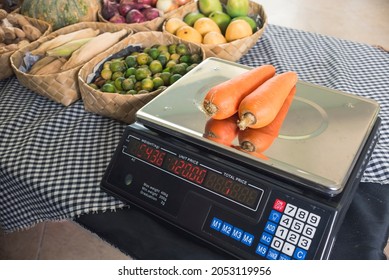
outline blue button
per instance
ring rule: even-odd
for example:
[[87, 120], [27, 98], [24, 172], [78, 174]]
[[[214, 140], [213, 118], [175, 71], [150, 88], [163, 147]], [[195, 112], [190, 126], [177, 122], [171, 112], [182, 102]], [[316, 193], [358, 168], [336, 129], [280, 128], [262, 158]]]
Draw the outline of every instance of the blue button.
[[225, 222], [224, 222], [221, 228], [220, 232], [228, 236], [230, 236], [230, 235], [232, 231], [233, 227], [232, 225]]
[[272, 210], [269, 216], [269, 220], [278, 224], [281, 218], [282, 215], [283, 214], [275, 210]]
[[261, 256], [265, 257], [268, 249], [268, 247], [260, 243], [259, 243], [256, 249], [256, 254], [260, 255]]
[[241, 240], [242, 243], [248, 246], [251, 246], [254, 240], [254, 236], [252, 234], [245, 232], [243, 235], [242, 239]]
[[265, 231], [270, 233], [273, 234], [275, 233], [277, 226], [277, 224], [273, 223], [269, 221], [268, 221], [265, 226]]
[[270, 260], [277, 260], [278, 256], [279, 256], [279, 252], [273, 249], [269, 249], [268, 254], [267, 252], [266, 258]]
[[233, 231], [232, 229], [231, 237], [236, 240], [239, 241], [241, 240], [243, 234], [243, 230], [242, 230], [238, 228], [234, 227]]
[[270, 245], [270, 244], [272, 240], [273, 236], [265, 232], [263, 233], [262, 234], [262, 235], [260, 239], [260, 242], [264, 243], [262, 244]]
[[294, 258], [298, 260], [304, 260], [306, 258], [307, 252], [307, 251], [297, 247], [293, 255]]
[[219, 219], [214, 217], [211, 222], [211, 223], [210, 227], [215, 230], [218, 231], [220, 231], [221, 226], [223, 223], [223, 221]]
[[282, 260], [290, 260], [292, 259], [288, 256], [284, 254], [280, 254], [279, 258], [277, 259]]

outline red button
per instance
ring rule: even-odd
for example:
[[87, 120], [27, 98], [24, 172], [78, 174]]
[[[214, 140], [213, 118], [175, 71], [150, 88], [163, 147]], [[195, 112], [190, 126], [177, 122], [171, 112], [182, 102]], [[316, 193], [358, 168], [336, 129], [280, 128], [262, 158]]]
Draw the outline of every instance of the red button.
[[286, 204], [286, 202], [282, 200], [278, 199], [276, 199], [274, 203], [273, 208], [274, 209], [280, 212], [283, 212], [285, 208]]

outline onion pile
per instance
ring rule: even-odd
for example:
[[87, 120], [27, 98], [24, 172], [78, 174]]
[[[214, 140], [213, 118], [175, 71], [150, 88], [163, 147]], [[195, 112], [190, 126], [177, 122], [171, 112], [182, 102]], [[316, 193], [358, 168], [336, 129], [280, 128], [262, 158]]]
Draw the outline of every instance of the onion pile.
[[103, 0], [102, 9], [102, 16], [110, 22], [115, 23], [140, 23], [152, 20], [164, 14], [164, 13], [172, 11], [180, 6], [190, 2], [190, 0]]

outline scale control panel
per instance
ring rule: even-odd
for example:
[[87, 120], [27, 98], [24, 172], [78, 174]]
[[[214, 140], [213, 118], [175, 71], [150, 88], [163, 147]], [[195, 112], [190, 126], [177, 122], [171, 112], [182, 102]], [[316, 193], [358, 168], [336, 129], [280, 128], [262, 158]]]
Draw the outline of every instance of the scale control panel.
[[221, 158], [202, 150], [188, 149], [185, 145], [149, 131], [129, 126], [126, 131], [102, 180], [102, 188], [125, 201], [138, 206], [170, 223], [219, 248], [238, 258], [247, 259], [296, 260], [328, 258], [334, 235], [333, 231], [338, 211], [314, 197], [305, 196], [282, 184], [273, 178], [269, 178], [257, 172]]
[[285, 198], [282, 196], [274, 196], [269, 200], [267, 208], [261, 222], [256, 226], [252, 227], [242, 224], [236, 225], [236, 219], [224, 215], [222, 210], [211, 211], [205, 224], [203, 230], [218, 239], [228, 242], [231, 246], [238, 247], [256, 256], [271, 260], [300, 260], [311, 259], [315, 257], [316, 251], [321, 241], [325, 242], [323, 234], [330, 218], [327, 212], [315, 207], [308, 206], [294, 198], [292, 202], [288, 202], [290, 197]]

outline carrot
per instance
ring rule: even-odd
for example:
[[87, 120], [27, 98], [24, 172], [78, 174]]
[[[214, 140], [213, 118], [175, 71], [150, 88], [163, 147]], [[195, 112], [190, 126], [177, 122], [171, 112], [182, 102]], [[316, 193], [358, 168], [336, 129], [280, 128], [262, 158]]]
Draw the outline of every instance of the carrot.
[[238, 137], [240, 146], [243, 150], [250, 152], [262, 153], [270, 147], [274, 141], [278, 136], [283, 123], [291, 105], [296, 91], [296, 85], [290, 92], [277, 115], [271, 123], [264, 127], [255, 129], [253, 128], [248, 128], [244, 130], [239, 131]]
[[267, 156], [260, 152], [253, 152], [242, 149], [240, 146], [232, 146], [235, 148], [240, 151], [244, 152], [254, 157], [260, 158], [260, 159], [264, 160], [268, 160], [269, 158]]
[[275, 67], [271, 65], [263, 65], [258, 67], [257, 67], [226, 81], [219, 84], [211, 88], [206, 95], [203, 102], [203, 108], [207, 115], [215, 119], [223, 119], [233, 116], [238, 110], [239, 104], [242, 99], [267, 80], [275, 75]]
[[238, 118], [237, 114], [236, 114], [226, 119], [218, 120], [211, 118], [208, 120], [205, 126], [205, 131], [203, 135], [204, 137], [213, 141], [219, 143], [229, 146], [231, 146], [233, 141], [237, 136], [239, 130], [236, 124]]
[[239, 117], [238, 126], [242, 131], [248, 127], [253, 128], [258, 128], [266, 126], [275, 118], [292, 88], [296, 85], [298, 78], [297, 73], [290, 71], [274, 76], [265, 82], [242, 100], [239, 106]]

